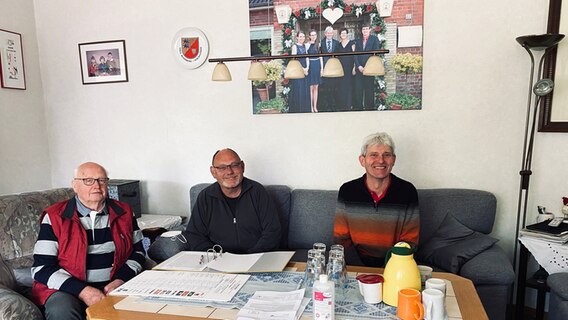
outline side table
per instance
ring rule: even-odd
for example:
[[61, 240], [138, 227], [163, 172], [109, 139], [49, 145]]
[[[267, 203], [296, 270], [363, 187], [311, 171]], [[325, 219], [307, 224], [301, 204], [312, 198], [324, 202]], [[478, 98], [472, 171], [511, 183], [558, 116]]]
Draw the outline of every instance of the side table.
[[150, 245], [150, 244], [154, 242], [156, 238], [166, 231], [174, 229], [182, 224], [182, 218], [179, 216], [169, 215], [147, 214], [142, 214], [137, 220], [138, 225], [142, 232], [145, 238], [148, 238], [147, 242], [150, 242], [145, 244], [145, 250], [147, 251]]
[[546, 270], [544, 275], [540, 276], [536, 276], [534, 275], [527, 279], [527, 271], [529, 251], [521, 242], [519, 258], [519, 265], [517, 285], [516, 305], [515, 316], [518, 319], [524, 319], [526, 287], [538, 290], [537, 291], [536, 320], [540, 320], [544, 319], [544, 312], [546, 293], [550, 290], [546, 283], [547, 275]]
[[181, 225], [182, 223], [182, 218], [179, 216], [170, 215], [148, 214], [142, 214], [140, 218], [137, 219], [138, 224], [140, 229], [144, 230], [145, 229], [161, 227], [167, 230], [170, 230]]
[[[516, 315], [523, 315], [524, 309], [525, 291], [526, 287], [537, 289], [537, 300], [536, 319], [544, 319], [544, 309], [546, 296], [546, 292], [550, 290], [546, 283], [548, 274], [568, 271], [568, 246], [550, 241], [527, 236], [522, 236], [518, 239], [520, 243], [519, 266], [517, 284], [516, 311]], [[527, 266], [529, 253], [533, 256], [542, 269], [538, 271], [531, 277], [527, 280]]]

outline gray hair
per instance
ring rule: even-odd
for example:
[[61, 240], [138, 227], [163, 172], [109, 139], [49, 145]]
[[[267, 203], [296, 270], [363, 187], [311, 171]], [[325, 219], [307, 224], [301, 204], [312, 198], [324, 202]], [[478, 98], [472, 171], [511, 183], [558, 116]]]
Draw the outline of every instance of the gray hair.
[[361, 148], [361, 154], [362, 156], [366, 156], [367, 149], [369, 146], [378, 145], [386, 145], [390, 147], [391, 149], [393, 154], [395, 154], [395, 146], [394, 142], [390, 136], [385, 132], [377, 132], [366, 137], [363, 144]]
[[333, 32], [334, 30], [332, 26], [328, 26], [325, 28], [325, 32]]

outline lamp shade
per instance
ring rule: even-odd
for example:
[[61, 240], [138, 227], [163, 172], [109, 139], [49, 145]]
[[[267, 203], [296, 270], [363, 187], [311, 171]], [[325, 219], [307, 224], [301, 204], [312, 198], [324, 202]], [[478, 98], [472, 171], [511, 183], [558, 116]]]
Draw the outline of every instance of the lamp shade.
[[267, 78], [267, 74], [265, 69], [262, 63], [257, 61], [251, 63], [248, 74], [248, 80], [266, 80]]
[[385, 74], [385, 72], [384, 65], [382, 59], [378, 56], [374, 55], [368, 58], [368, 60], [364, 67], [363, 75], [368, 76], [381, 76]]
[[326, 63], [324, 67], [323, 74], [322, 76], [331, 78], [338, 77], [343, 77], [344, 73], [342, 65], [339, 59], [335, 57], [331, 57]]
[[232, 79], [230, 72], [226, 65], [222, 62], [219, 62], [215, 67], [212, 76], [212, 81], [231, 81]]
[[516, 38], [517, 42], [524, 47], [528, 47], [529, 49], [540, 50], [544, 50], [555, 45], [559, 42], [564, 38], [564, 34], [543, 34], [539, 35], [533, 35], [521, 36]]
[[287, 79], [301, 79], [305, 77], [304, 71], [302, 66], [300, 62], [296, 59], [292, 59], [287, 64], [284, 77]]

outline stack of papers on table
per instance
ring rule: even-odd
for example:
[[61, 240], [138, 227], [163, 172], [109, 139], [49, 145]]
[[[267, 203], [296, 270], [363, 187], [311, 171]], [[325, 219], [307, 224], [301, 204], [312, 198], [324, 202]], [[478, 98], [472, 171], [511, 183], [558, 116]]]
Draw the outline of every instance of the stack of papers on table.
[[238, 312], [237, 316], [239, 320], [252, 319], [259, 320], [263, 319], [280, 320], [294, 320], [299, 319], [310, 300], [309, 298], [304, 298], [305, 289], [302, 289], [289, 292], [261, 291], [257, 291], [247, 302], [243, 308]]
[[269, 252], [253, 254], [233, 254], [226, 252], [215, 258], [208, 259], [207, 252], [186, 251], [182, 251], [152, 269], [157, 270], [197, 271], [201, 271], [207, 268], [227, 273], [273, 272], [280, 272], [284, 269], [293, 255], [295, 251], [285, 251]]
[[568, 223], [563, 223], [556, 227], [552, 227], [548, 226], [549, 221], [545, 221], [527, 226], [519, 232], [522, 237], [529, 237], [548, 241], [550, 242], [562, 244], [568, 242]]

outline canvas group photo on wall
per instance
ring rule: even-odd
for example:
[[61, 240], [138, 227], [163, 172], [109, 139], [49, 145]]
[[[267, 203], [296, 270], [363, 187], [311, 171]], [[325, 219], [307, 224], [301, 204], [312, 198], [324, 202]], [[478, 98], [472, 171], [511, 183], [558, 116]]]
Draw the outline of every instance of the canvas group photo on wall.
[[254, 114], [277, 113], [306, 113], [360, 111], [417, 110], [422, 109], [422, 65], [423, 1], [395, 1], [391, 0], [346, 2], [342, 0], [304, 1], [274, 0], [268, 8], [265, 3], [256, 8], [253, 2], [249, 2], [251, 56], [290, 55], [328, 53], [339, 53], [373, 51], [387, 49], [388, 53], [380, 55], [385, 69], [384, 75], [374, 76], [364, 75], [364, 67], [371, 54], [363, 54], [338, 56], [343, 70], [343, 77], [323, 77], [322, 73], [329, 57], [316, 57], [298, 58], [306, 77], [299, 79], [288, 79], [284, 77], [290, 59], [261, 61], [267, 72], [267, 80], [252, 80], [252, 109]]

